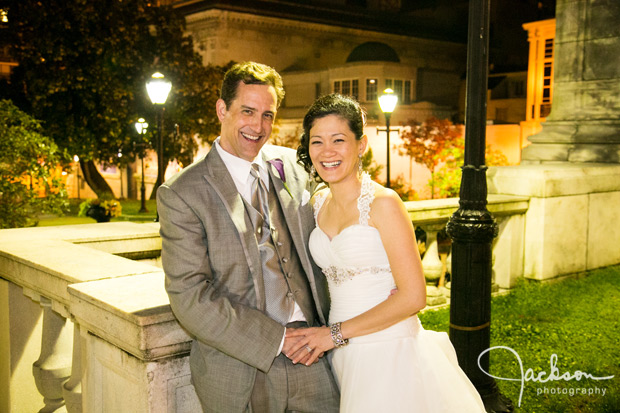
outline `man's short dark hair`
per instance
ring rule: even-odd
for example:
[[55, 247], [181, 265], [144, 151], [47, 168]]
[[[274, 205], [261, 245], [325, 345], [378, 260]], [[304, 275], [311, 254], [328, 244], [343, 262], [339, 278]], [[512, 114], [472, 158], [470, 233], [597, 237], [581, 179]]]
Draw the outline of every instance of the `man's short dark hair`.
[[242, 62], [234, 65], [225, 74], [221, 90], [220, 97], [225, 103], [228, 109], [236, 97], [239, 82], [246, 84], [260, 84], [272, 86], [276, 91], [278, 109], [285, 95], [282, 79], [276, 70], [269, 66], [254, 62]]

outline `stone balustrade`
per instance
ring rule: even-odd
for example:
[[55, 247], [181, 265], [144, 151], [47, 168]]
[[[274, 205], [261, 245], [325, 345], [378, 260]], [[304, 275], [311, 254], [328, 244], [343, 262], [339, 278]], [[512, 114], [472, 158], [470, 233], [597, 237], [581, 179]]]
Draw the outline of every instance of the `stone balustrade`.
[[[489, 195], [487, 207], [496, 219], [499, 227], [499, 236], [494, 240], [493, 257], [493, 282], [496, 287], [507, 289], [513, 287], [517, 279], [523, 276], [523, 258], [525, 222], [525, 214], [528, 210], [529, 202], [527, 197], [499, 195]], [[413, 223], [424, 230], [426, 234], [426, 250], [422, 261], [425, 277], [427, 281], [427, 305], [436, 305], [445, 303], [449, 295], [449, 290], [443, 286], [443, 277], [450, 269], [451, 261], [449, 251], [440, 255], [438, 245], [437, 234], [444, 229], [449, 218], [458, 208], [458, 198], [406, 202], [406, 206]]]
[[[157, 261], [161, 250], [157, 223], [112, 222], [98, 224], [1, 230], [0, 235], [0, 322], [1, 334], [0, 351], [8, 356], [0, 365], [0, 411], [14, 412], [29, 411], [107, 412], [118, 411], [145, 412], [197, 412], [200, 407], [190, 380], [188, 357], [191, 339], [176, 321], [170, 309], [164, 286], [164, 275]], [[528, 197], [494, 195], [489, 197], [489, 209], [498, 220], [501, 235], [495, 240], [494, 257], [495, 283], [508, 289], [523, 272], [524, 213], [528, 208]], [[427, 232], [428, 247], [423, 264], [430, 281], [444, 266], [437, 253], [436, 235], [459, 205], [456, 198], [408, 203], [407, 207], [413, 222]]]

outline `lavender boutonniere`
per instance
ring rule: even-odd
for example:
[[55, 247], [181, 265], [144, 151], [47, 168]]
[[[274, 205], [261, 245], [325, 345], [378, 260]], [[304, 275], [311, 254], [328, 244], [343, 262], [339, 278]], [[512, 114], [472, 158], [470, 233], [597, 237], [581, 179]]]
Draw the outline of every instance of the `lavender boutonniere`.
[[275, 159], [267, 161], [269, 163], [276, 169], [282, 182], [284, 187], [292, 199], [294, 197], [293, 196], [287, 185], [286, 181], [286, 177], [284, 171], [284, 165], [283, 160], [279, 158], [275, 158]]

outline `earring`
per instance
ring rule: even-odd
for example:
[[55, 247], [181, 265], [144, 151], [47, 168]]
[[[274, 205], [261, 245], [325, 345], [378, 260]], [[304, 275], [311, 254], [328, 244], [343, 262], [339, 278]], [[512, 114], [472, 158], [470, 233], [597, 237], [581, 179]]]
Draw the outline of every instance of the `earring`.
[[316, 171], [314, 166], [312, 165], [310, 169], [309, 178], [310, 181], [315, 179], [316, 177]]
[[358, 156], [358, 177], [362, 177], [361, 176], [363, 172], [362, 157], [362, 156], [360, 153]]

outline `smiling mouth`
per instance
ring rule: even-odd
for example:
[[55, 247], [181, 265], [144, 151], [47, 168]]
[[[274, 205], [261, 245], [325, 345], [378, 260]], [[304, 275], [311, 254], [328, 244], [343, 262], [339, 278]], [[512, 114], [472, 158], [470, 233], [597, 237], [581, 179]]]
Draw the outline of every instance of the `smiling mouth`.
[[331, 162], [321, 162], [321, 165], [325, 168], [331, 168], [339, 166], [341, 163], [341, 161], [335, 161]]
[[261, 138], [261, 136], [257, 136], [248, 134], [248, 133], [241, 132], [241, 135], [245, 138], [247, 139], [255, 142], [260, 140]]

